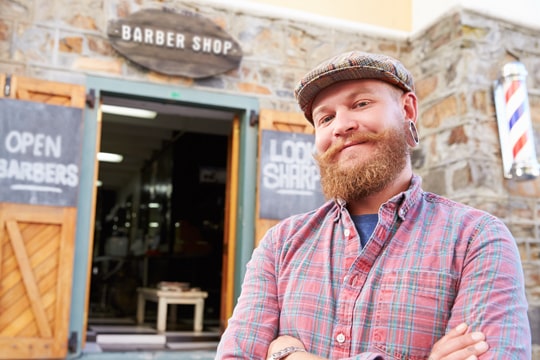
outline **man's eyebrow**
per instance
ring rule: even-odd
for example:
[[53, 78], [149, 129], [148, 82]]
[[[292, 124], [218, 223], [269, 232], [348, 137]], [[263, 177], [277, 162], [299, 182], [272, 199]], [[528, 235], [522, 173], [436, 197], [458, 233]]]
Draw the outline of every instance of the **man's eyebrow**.
[[[375, 94], [378, 92], [373, 89], [368, 87], [363, 87], [360, 89], [356, 89], [347, 93], [341, 97], [347, 100], [350, 100], [358, 96], [366, 95]], [[313, 109], [317, 109], [323, 107], [324, 109], [325, 105], [321, 105], [319, 106], [313, 107]]]

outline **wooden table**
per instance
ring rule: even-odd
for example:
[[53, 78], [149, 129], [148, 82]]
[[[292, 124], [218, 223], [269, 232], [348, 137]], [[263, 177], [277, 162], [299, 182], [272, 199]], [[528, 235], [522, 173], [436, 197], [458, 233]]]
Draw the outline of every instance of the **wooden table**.
[[176, 305], [180, 304], [187, 305], [194, 305], [194, 332], [200, 332], [203, 328], [204, 303], [209, 293], [202, 291], [176, 291], [160, 290], [156, 288], [138, 288], [137, 315], [137, 323], [142, 324], [144, 321], [145, 309], [145, 301], [153, 301], [158, 303], [157, 318], [157, 322], [156, 327], [159, 332], [163, 332], [166, 330], [167, 310], [167, 305]]

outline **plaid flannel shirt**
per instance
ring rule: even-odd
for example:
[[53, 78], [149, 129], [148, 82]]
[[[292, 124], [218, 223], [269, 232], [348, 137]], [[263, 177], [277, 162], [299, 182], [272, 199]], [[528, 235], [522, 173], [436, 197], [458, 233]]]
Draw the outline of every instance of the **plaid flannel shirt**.
[[414, 175], [410, 188], [380, 206], [378, 223], [369, 241], [363, 249], [351, 217], [342, 202], [332, 200], [311, 212], [290, 217], [270, 229], [255, 250], [248, 264], [240, 298], [219, 344], [216, 359], [265, 359], [270, 342], [278, 336], [286, 334], [298, 338], [309, 352], [328, 359], [427, 359], [434, 343], [450, 329], [463, 322], [469, 324], [471, 329], [484, 332], [490, 348], [480, 359], [531, 359], [531, 338], [521, 261], [514, 238], [502, 221], [487, 213], [421, 190], [421, 179]]

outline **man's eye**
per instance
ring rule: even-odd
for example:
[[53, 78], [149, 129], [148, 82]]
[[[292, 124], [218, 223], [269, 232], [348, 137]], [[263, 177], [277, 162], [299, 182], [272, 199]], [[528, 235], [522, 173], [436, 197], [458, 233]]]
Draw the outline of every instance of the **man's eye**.
[[330, 116], [325, 116], [320, 119], [319, 122], [320, 123], [326, 123], [332, 120], [333, 118], [333, 116], [332, 116], [328, 115]]
[[314, 119], [316, 124], [321, 124], [319, 125], [325, 124], [331, 121], [333, 117], [334, 116], [329, 115], [325, 115], [323, 116], [318, 116]]
[[359, 108], [367, 106], [370, 103], [367, 101], [360, 101], [356, 103], [355, 103], [353, 107], [355, 108]]

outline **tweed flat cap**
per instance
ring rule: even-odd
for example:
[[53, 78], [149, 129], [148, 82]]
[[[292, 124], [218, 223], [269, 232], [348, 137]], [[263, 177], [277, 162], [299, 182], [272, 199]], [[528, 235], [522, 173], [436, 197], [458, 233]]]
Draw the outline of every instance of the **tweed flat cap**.
[[391, 57], [381, 54], [375, 54], [358, 51], [351, 51], [331, 58], [319, 64], [302, 78], [294, 91], [295, 96], [298, 103], [306, 118], [313, 123], [311, 109], [313, 101], [320, 91], [340, 81], [364, 79], [378, 79], [396, 86], [407, 92], [414, 91], [414, 84], [413, 77], [400, 61]]

